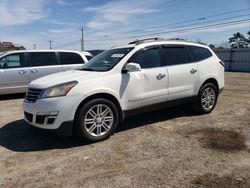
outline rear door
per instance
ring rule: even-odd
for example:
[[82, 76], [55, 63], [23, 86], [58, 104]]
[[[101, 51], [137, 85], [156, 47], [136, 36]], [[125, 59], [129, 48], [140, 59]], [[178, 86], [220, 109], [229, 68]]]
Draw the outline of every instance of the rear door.
[[178, 99], [183, 98], [190, 97], [196, 95], [197, 88], [199, 85], [199, 73], [197, 65], [195, 62], [193, 62], [192, 58], [184, 45], [163, 45], [163, 49], [167, 66], [169, 77], [169, 93], [168, 100]]
[[20, 92], [24, 92], [30, 80], [29, 75], [29, 68], [26, 62], [26, 60], [25, 53], [15, 53], [4, 56], [0, 60], [0, 94], [15, 93]]
[[31, 80], [33, 80], [50, 74], [63, 71], [62, 66], [59, 64], [58, 59], [55, 52], [30, 52], [29, 54], [30, 72], [30, 76]]
[[75, 69], [83, 65], [85, 62], [81, 55], [77, 54], [79, 53], [67, 52], [59, 52], [60, 60], [60, 61], [62, 65], [62, 67], [64, 71], [69, 70]]

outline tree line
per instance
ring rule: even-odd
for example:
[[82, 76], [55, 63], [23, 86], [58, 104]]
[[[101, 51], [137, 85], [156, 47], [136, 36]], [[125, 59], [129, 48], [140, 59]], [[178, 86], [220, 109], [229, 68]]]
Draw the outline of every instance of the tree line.
[[213, 49], [224, 49], [229, 48], [233, 49], [238, 48], [250, 48], [250, 30], [249, 30], [246, 35], [242, 34], [243, 33], [238, 32], [234, 34], [233, 35], [233, 36], [228, 39], [229, 41], [225, 43], [223, 43], [217, 46], [213, 44], [210, 44], [209, 47]]

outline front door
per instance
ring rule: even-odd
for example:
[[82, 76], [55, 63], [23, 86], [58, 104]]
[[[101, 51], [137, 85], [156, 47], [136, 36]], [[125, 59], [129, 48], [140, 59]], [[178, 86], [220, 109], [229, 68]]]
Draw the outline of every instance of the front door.
[[123, 75], [124, 79], [123, 80], [128, 82], [123, 84], [123, 86], [126, 87], [126, 96], [128, 103], [128, 110], [153, 104], [163, 102], [167, 100], [168, 90], [168, 79], [167, 70], [162, 63], [159, 47], [151, 47], [137, 52], [132, 56], [128, 62], [139, 63], [142, 69], [141, 71], [133, 72], [128, 73]]
[[0, 60], [0, 93], [6, 94], [11, 93], [23, 92], [25, 91], [27, 86], [30, 81], [29, 72], [29, 67], [27, 67], [25, 55], [24, 53], [15, 53], [4, 56]]

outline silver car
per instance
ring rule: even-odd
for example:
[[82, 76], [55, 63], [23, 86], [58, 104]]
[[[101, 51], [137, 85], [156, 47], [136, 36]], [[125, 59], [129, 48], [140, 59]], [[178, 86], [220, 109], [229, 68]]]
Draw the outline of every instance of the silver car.
[[54, 73], [73, 69], [77, 68], [88, 61], [93, 56], [87, 52], [83, 52], [63, 50], [24, 50], [22, 51], [11, 51], [4, 53], [0, 55], [0, 94], [20, 93], [25, 92], [28, 84], [33, 80], [46, 75]]

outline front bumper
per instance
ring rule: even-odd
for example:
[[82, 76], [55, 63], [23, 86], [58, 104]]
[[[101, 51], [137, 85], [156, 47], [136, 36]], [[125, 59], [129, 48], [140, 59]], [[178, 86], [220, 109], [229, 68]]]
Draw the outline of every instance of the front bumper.
[[38, 129], [46, 133], [52, 133], [54, 136], [54, 134], [60, 136], [66, 137], [74, 135], [73, 134], [73, 121], [71, 121], [63, 122], [58, 129], [41, 129], [37, 127], [34, 126], [27, 121], [26, 122], [28, 126], [30, 126], [35, 129]]
[[58, 129], [67, 122], [73, 122], [76, 110], [79, 104], [80, 104], [81, 98], [76, 96], [65, 96], [63, 97], [56, 97], [52, 98], [40, 99], [33, 103], [25, 102], [24, 100], [23, 104], [23, 108], [25, 117], [25, 121], [29, 124], [35, 127], [43, 129], [55, 130]]

